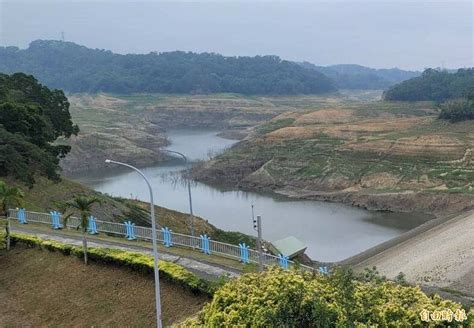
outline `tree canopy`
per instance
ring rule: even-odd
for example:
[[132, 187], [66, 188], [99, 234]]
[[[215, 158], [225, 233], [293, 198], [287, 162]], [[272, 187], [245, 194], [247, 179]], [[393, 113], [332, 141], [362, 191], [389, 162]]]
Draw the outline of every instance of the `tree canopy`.
[[384, 94], [384, 100], [407, 101], [437, 101], [439, 102], [464, 97], [471, 91], [474, 90], [474, 68], [460, 69], [456, 73], [451, 73], [447, 71], [431, 69], [425, 70], [422, 75], [397, 84], [386, 91]]
[[73, 124], [69, 111], [69, 103], [63, 92], [59, 90], [52, 90], [40, 84], [33, 76], [18, 73], [11, 75], [0, 74], [0, 176], [11, 175], [32, 185], [34, 181], [34, 174], [40, 174], [52, 179], [58, 179], [59, 159], [69, 153], [70, 147], [66, 145], [53, 144], [60, 137], [68, 138], [73, 134], [77, 134], [79, 130], [77, 126]]
[[318, 94], [336, 90], [331, 80], [319, 72], [306, 69], [295, 63], [283, 60], [276, 56], [228, 57], [212, 53], [197, 53], [179, 51], [162, 53], [136, 54], [123, 55], [97, 49], [92, 49], [69, 42], [37, 40], [31, 43], [28, 49], [21, 50], [15, 47], [0, 47], [0, 71], [6, 73], [23, 72], [35, 75], [43, 84], [73, 92], [100, 92], [123, 93], [146, 92], [171, 93], [209, 93], [228, 92], [244, 94]]

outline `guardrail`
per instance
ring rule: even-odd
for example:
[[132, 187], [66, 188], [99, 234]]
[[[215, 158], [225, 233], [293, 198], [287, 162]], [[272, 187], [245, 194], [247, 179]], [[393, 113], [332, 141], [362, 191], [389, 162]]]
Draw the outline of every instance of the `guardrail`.
[[[176, 246], [187, 248], [198, 249], [207, 254], [212, 254], [232, 258], [240, 261], [244, 263], [259, 263], [259, 251], [250, 249], [244, 244], [238, 246], [221, 242], [212, 240], [207, 236], [195, 237], [188, 235], [173, 232], [164, 227], [161, 230], [157, 230], [157, 239], [167, 247]], [[91, 216], [88, 220], [89, 227], [93, 221], [93, 230], [88, 229], [89, 233], [93, 234], [100, 233], [112, 234], [127, 237], [127, 239], [139, 239], [149, 241], [152, 239], [152, 229], [147, 227], [131, 225], [127, 228], [128, 221], [124, 224], [120, 223], [99, 220]], [[46, 213], [27, 211], [23, 209], [10, 209], [8, 212], [10, 218], [17, 219], [21, 223], [26, 223], [31, 222], [51, 225], [54, 229], [58, 228], [56, 215], [61, 214], [56, 212]], [[327, 273], [327, 267], [321, 267], [318, 269], [308, 266], [297, 264], [281, 255], [277, 256], [267, 253], [262, 254], [264, 266], [269, 266], [278, 265], [284, 268], [291, 266], [296, 266], [305, 271]], [[67, 228], [73, 228], [75, 229], [81, 225], [81, 219], [74, 217], [70, 217], [67, 221]]]

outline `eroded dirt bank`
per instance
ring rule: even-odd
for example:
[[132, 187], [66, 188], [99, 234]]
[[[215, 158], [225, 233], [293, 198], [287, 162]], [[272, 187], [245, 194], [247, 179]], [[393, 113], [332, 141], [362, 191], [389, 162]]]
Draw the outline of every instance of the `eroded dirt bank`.
[[399, 212], [423, 212], [440, 216], [474, 208], [474, 121], [451, 123], [437, 119], [433, 105], [428, 103], [397, 103], [375, 102], [363, 105], [353, 104], [321, 109], [312, 109], [305, 112], [289, 112], [282, 114], [259, 126], [246, 138], [224, 153], [194, 169], [194, 178], [212, 184], [223, 184], [229, 187], [260, 191], [269, 191], [295, 198], [340, 202], [373, 210], [385, 210]]
[[474, 197], [467, 194], [458, 194], [422, 192], [411, 191], [398, 193], [392, 192], [385, 193], [355, 192], [339, 192], [327, 193], [287, 188], [275, 190], [275, 193], [287, 196], [293, 198], [339, 202], [370, 210], [375, 210], [410, 213], [414, 212], [432, 214], [439, 217], [468, 210], [474, 208]]

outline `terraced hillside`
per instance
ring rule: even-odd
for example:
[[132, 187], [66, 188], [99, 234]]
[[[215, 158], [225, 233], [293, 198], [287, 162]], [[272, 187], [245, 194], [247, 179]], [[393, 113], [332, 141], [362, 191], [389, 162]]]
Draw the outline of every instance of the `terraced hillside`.
[[113, 96], [102, 94], [95, 95], [80, 94], [76, 95], [67, 95], [68, 99], [71, 104], [70, 111], [74, 121], [80, 126], [80, 132], [77, 136], [70, 138], [68, 142], [72, 148], [71, 153], [60, 162], [65, 174], [73, 172], [99, 168], [104, 166], [104, 160], [113, 156], [117, 161], [125, 160], [139, 166], [146, 165], [163, 160], [157, 149], [166, 145], [166, 138], [159, 128], [139, 115], [134, 115], [134, 108], [129, 107], [127, 101]]
[[420, 211], [438, 214], [474, 207], [474, 164], [472, 150], [474, 146], [474, 122], [447, 123], [436, 118], [437, 109], [430, 103], [406, 103], [372, 102], [360, 103], [321, 106], [305, 111], [293, 111], [282, 114], [255, 129], [250, 136], [225, 153], [195, 170], [195, 178], [212, 183], [224, 183], [247, 189], [264, 189], [294, 197], [342, 201], [369, 208], [402, 211]]
[[326, 106], [330, 104], [346, 103], [363, 99], [371, 99], [381, 96], [379, 91], [367, 91], [320, 96], [254, 97], [230, 94], [192, 95], [141, 94], [126, 96], [120, 96], [108, 94], [71, 94], [67, 96], [71, 104], [70, 111], [74, 122], [78, 124], [81, 130], [78, 136], [67, 140], [73, 148], [66, 158], [62, 160], [61, 165], [65, 174], [103, 167], [105, 159], [113, 154], [113, 158], [141, 166], [149, 165], [162, 161], [165, 157], [157, 150], [167, 144], [165, 133], [168, 129], [180, 128], [221, 129], [227, 131], [226, 136], [239, 138], [246, 135], [246, 129], [262, 123], [284, 112], [295, 110], [306, 110], [308, 105]]

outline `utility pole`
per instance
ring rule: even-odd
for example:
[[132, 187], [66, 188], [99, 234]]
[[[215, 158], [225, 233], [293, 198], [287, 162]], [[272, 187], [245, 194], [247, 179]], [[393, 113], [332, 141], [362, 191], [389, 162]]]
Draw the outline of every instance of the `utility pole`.
[[254, 205], [252, 201], [251, 206], [252, 220], [254, 223], [255, 224], [254, 209]]
[[[253, 219], [254, 227], [254, 228], [257, 232], [257, 247], [259, 254], [259, 271], [262, 272], [263, 270], [263, 259], [262, 240], [262, 233], [261, 216], [257, 214], [256, 220], [255, 218]], [[253, 209], [253, 203], [252, 205], [252, 211]]]
[[160, 284], [159, 277], [158, 258], [157, 239], [156, 224], [156, 220], [154, 210], [153, 190], [150, 182], [143, 172], [137, 168], [131, 165], [124, 163], [107, 159], [106, 158], [105, 162], [124, 166], [129, 168], [137, 172], [145, 181], [148, 187], [150, 196], [150, 217], [152, 228], [152, 236], [153, 252], [154, 262], [153, 269], [154, 267], [155, 290], [156, 319], [157, 328], [162, 328], [162, 314], [161, 307]]
[[[188, 198], [189, 202], [190, 214], [190, 222], [191, 234], [193, 237], [195, 236], [194, 223], [193, 205], [192, 202], [191, 183], [190, 179], [187, 179]], [[186, 164], [187, 166], [188, 164], [188, 158], [182, 153], [177, 151], [165, 149], [161, 149], [161, 151], [172, 153], [178, 155], [183, 158]], [[194, 246], [194, 238], [193, 240], [193, 248]]]

